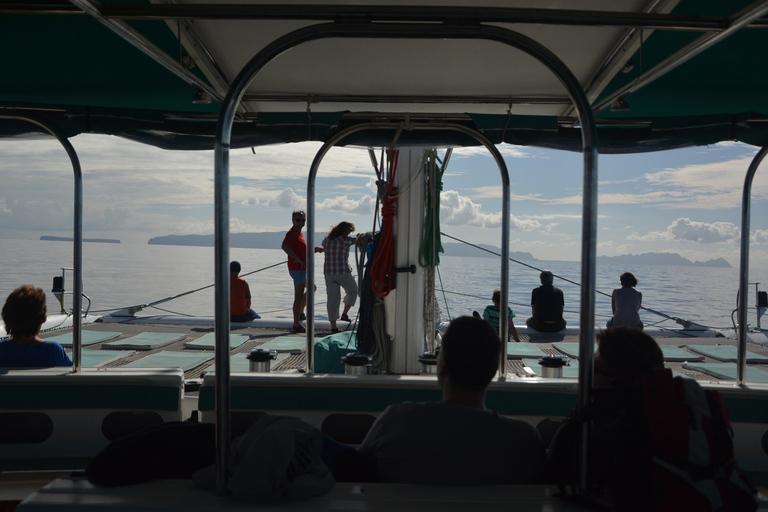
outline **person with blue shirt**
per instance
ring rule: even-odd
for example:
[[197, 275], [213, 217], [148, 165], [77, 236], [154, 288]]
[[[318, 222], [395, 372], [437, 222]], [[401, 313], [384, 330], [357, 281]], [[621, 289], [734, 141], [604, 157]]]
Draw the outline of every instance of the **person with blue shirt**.
[[50, 341], [45, 341], [39, 337], [40, 330], [47, 317], [46, 297], [43, 290], [29, 285], [22, 285], [9, 295], [2, 309], [2, 317], [6, 331], [12, 338], [0, 342], [0, 367], [22, 367], [29, 368], [71, 366], [73, 363], [60, 344]]
[[[501, 290], [497, 288], [493, 291], [492, 298], [493, 304], [487, 306], [483, 312], [482, 318], [490, 322], [496, 332], [499, 333], [500, 325], [500, 300]], [[513, 322], [515, 315], [513, 311], [508, 306], [509, 330], [509, 334], [516, 342], [520, 342], [518, 334]]]

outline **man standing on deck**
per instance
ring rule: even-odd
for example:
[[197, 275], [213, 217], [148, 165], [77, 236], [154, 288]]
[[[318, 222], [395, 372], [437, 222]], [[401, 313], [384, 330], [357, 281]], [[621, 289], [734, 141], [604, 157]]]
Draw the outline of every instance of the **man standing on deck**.
[[535, 330], [542, 332], [556, 332], [565, 328], [567, 322], [563, 319], [564, 303], [564, 298], [563, 293], [560, 289], [553, 286], [553, 281], [554, 277], [552, 272], [548, 270], [543, 270], [540, 275], [541, 286], [537, 288], [533, 289], [531, 301], [532, 315], [526, 322], [527, 326]]
[[[292, 333], [305, 333], [306, 329], [299, 322], [305, 318], [304, 310], [306, 303], [306, 271], [307, 245], [302, 230], [306, 222], [306, 214], [302, 209], [292, 212], [292, 227], [286, 234], [281, 248], [288, 256], [288, 269], [294, 284], [293, 319]], [[314, 252], [323, 252], [323, 248], [316, 248]]]
[[237, 261], [230, 262], [230, 308], [231, 322], [236, 323], [249, 322], [252, 320], [261, 318], [251, 307], [251, 295], [248, 283], [243, 278], [238, 276], [241, 270], [241, 264]]
[[375, 464], [375, 481], [401, 483], [466, 485], [513, 484], [537, 483], [542, 478], [546, 462], [544, 447], [538, 431], [529, 423], [499, 416], [497, 412], [486, 409], [485, 402], [486, 388], [499, 370], [500, 340], [490, 323], [482, 319], [470, 317], [459, 317], [452, 321], [443, 337], [438, 357], [438, 381], [443, 397], [441, 402], [405, 403], [388, 407], [373, 424], [358, 450], [361, 456]]

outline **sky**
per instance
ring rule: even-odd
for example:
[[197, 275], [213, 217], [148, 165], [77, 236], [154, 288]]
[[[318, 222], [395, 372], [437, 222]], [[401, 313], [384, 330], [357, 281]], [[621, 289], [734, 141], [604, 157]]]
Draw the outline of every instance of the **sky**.
[[[694, 261], [721, 258], [738, 267], [741, 201], [745, 173], [758, 148], [738, 143], [722, 143], [711, 146], [633, 155], [601, 155], [599, 159], [598, 255], [612, 256], [650, 252], [674, 252]], [[145, 244], [150, 237], [174, 234], [212, 234], [213, 230], [213, 151], [168, 151], [111, 136], [83, 134], [70, 139], [80, 158], [84, 181], [84, 238], [119, 238], [122, 243]], [[511, 196], [510, 251], [525, 251], [542, 260], [579, 261], [581, 248], [582, 154], [502, 144], [499, 148], [510, 171]], [[72, 236], [72, 169], [66, 154], [56, 140], [5, 140], [0, 140], [0, 239], [38, 239], [41, 235]], [[302, 143], [233, 150], [230, 157], [231, 233], [288, 230], [293, 209], [306, 209], [307, 174], [320, 143]], [[441, 199], [441, 231], [474, 244], [501, 245], [501, 180], [497, 165], [484, 148], [454, 149], [445, 171]], [[316, 184], [316, 229], [323, 232], [344, 219], [355, 223], [359, 232], [372, 231], [375, 206], [375, 174], [367, 150], [359, 148], [332, 148], [320, 166]], [[758, 171], [753, 182], [750, 263], [757, 268], [768, 268], [768, 176]]]

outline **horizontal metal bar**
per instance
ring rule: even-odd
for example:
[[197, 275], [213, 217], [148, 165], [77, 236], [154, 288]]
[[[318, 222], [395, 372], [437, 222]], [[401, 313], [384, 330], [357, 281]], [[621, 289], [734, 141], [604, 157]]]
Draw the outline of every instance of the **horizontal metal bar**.
[[295, 94], [245, 94], [242, 101], [281, 102], [294, 102], [306, 104], [329, 103], [337, 102], [356, 103], [428, 103], [446, 104], [455, 103], [518, 105], [527, 104], [548, 104], [555, 105], [566, 104], [571, 105], [569, 97], [532, 97], [502, 96], [440, 96], [392, 95], [331, 95], [313, 94], [309, 95]]
[[708, 33], [701, 36], [686, 47], [682, 48], [633, 81], [604, 99], [593, 107], [593, 113], [597, 114], [610, 108], [615, 101], [641, 89], [671, 71], [733, 34], [746, 27], [752, 22], [761, 18], [768, 14], [768, 1], [760, 1], [749, 6], [735, 15], [733, 19], [729, 20], [727, 30], [717, 33]]
[[281, 20], [423, 22], [440, 22], [464, 24], [473, 23], [533, 23], [540, 24], [637, 27], [676, 30], [721, 31], [728, 27], [729, 18], [629, 12], [574, 10], [450, 6], [368, 5], [343, 5], [269, 4], [260, 5], [244, 4], [147, 4], [141, 5], [121, 4], [101, 5], [101, 13], [105, 18], [120, 19], [222, 19]]

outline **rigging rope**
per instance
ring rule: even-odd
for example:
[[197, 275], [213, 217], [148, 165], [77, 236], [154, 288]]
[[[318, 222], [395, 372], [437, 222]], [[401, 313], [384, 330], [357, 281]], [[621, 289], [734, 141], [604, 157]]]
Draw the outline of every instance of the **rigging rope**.
[[[665, 318], [668, 320], [673, 320], [678, 323], [691, 323], [683, 318], [668, 315], [644, 306], [640, 306], [640, 309]], [[501, 254], [472, 243], [441, 232], [440, 234], [444, 236], [475, 248], [497, 256], [501, 256]], [[538, 268], [513, 258], [509, 258], [510, 261], [541, 272], [543, 269]], [[567, 278], [556, 274], [552, 274], [553, 276], [566, 282], [580, 287], [582, 283], [578, 283]], [[595, 292], [606, 297], [611, 297], [613, 296], [599, 290], [595, 290]]]
[[[162, 299], [148, 303], [134, 305], [123, 307], [119, 307], [100, 310], [91, 310], [90, 313], [103, 313], [107, 312], [134, 309], [138, 310], [151, 307], [159, 310], [184, 316], [195, 316], [162, 309], [157, 307], [157, 305], [174, 300], [181, 297], [213, 287], [216, 284], [211, 284]], [[246, 273], [239, 275], [242, 277], [256, 273], [282, 265], [286, 265], [286, 261], [281, 261], [281, 262], [271, 265]]]
[[395, 208], [395, 199], [398, 189], [394, 186], [399, 155], [399, 151], [394, 151], [394, 157], [389, 160], [390, 167], [388, 192], [384, 197], [382, 203], [382, 222], [381, 239], [371, 265], [371, 286], [375, 294], [384, 297], [391, 292], [392, 286], [394, 263], [394, 243], [393, 239]]
[[[687, 320], [665, 314], [644, 306], [640, 306], [639, 308], [648, 312], [666, 318], [664, 319], [672, 320], [682, 325], [688, 324], [692, 323]], [[441, 232], [441, 235], [478, 249], [500, 257], [500, 254], [490, 250]], [[514, 259], [510, 257], [509, 260], [513, 262], [541, 272], [543, 269], [525, 263]], [[574, 281], [556, 274], [553, 274], [553, 276], [576, 286], [581, 287], [580, 283]], [[597, 293], [607, 297], [611, 297], [613, 296], [599, 290], [595, 290]]]
[[[192, 290], [156, 301], [144, 305], [141, 307], [150, 307], [182, 297], [215, 286], [216, 283], [208, 285]], [[286, 264], [286, 261], [281, 261], [281, 262], [265, 267], [240, 275], [242, 277], [275, 267], [277, 266]]]
[[[424, 235], [419, 254], [419, 264], [424, 267], [436, 266], [440, 264], [439, 254], [444, 253], [444, 249], [438, 235], [441, 234], [440, 229], [439, 210], [440, 212], [440, 194], [443, 188], [442, 178], [445, 168], [441, 169], [438, 177], [433, 160], [427, 175], [428, 187], [425, 224], [424, 229]], [[434, 158], [438, 160], [436, 153], [432, 152]]]

